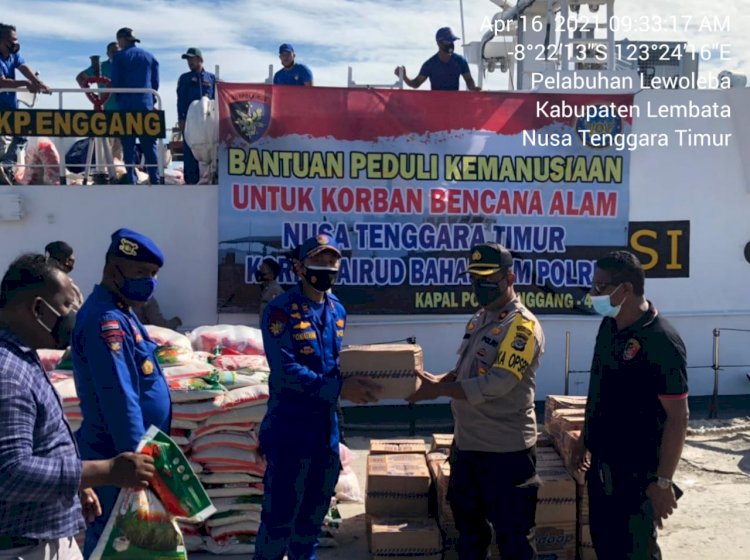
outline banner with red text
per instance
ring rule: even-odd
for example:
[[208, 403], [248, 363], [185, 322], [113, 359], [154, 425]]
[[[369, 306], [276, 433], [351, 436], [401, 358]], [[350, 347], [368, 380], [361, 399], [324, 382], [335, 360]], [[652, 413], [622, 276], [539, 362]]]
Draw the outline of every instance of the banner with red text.
[[220, 83], [219, 88], [220, 133], [219, 270], [218, 305], [219, 312], [257, 312], [261, 293], [254, 274], [264, 258], [271, 257], [281, 265], [280, 283], [287, 288], [297, 282], [286, 254], [304, 239], [323, 232], [334, 236], [344, 253], [335, 290], [351, 314], [402, 314], [469, 313], [477, 307], [466, 270], [473, 244], [498, 241], [515, 254], [516, 289], [535, 313], [590, 313], [585, 294], [591, 283], [594, 260], [612, 248], [628, 246], [629, 151], [620, 149], [612, 139], [631, 130], [626, 109], [633, 103], [632, 95], [567, 95], [524, 93], [489, 93], [292, 87]]

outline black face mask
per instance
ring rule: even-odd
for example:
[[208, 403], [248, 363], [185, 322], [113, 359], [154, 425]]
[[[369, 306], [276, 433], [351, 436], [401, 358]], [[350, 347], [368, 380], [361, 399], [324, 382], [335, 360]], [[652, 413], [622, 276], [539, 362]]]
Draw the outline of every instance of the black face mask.
[[505, 294], [507, 288], [501, 290], [499, 282], [492, 282], [479, 279], [474, 279], [472, 282], [473, 289], [478, 301], [479, 305], [483, 307], [493, 302], [497, 299]]
[[450, 42], [452, 43], [439, 43], [439, 46], [440, 50], [447, 54], [452, 54], [454, 51], [454, 43]]
[[306, 268], [304, 276], [307, 282], [316, 290], [320, 292], [325, 292], [333, 286], [337, 277], [338, 271], [337, 269], [326, 267], [313, 267], [311, 266]]
[[17, 54], [20, 50], [20, 43], [18, 42], [7, 42], [6, 46], [11, 54]]
[[265, 275], [260, 270], [256, 270], [255, 273], [255, 279], [258, 283], [262, 283], [266, 281]]
[[57, 317], [54, 324], [51, 327], [43, 322], [37, 314], [36, 321], [48, 332], [49, 332], [55, 341], [56, 349], [66, 349], [69, 345], [77, 314], [76, 311], [70, 311], [67, 315], [62, 315], [43, 298], [39, 298]]

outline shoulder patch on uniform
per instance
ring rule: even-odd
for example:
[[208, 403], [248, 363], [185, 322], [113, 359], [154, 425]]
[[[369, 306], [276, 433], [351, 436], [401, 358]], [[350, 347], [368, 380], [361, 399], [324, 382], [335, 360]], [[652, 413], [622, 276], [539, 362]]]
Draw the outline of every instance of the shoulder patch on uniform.
[[300, 353], [304, 355], [308, 355], [314, 353], [314, 349], [313, 348], [309, 346], [305, 346], [299, 350]]
[[508, 371], [520, 381], [526, 372], [534, 357], [536, 349], [536, 340], [534, 332], [535, 322], [516, 313], [502, 341], [493, 367], [499, 368]]
[[269, 332], [275, 337], [279, 337], [285, 331], [288, 320], [287, 315], [281, 310], [277, 308], [274, 308], [269, 312], [268, 325]]
[[336, 321], [336, 325], [341, 328], [342, 328], [345, 326], [345, 322], [343, 319], [339, 319]]
[[124, 339], [125, 333], [119, 321], [111, 317], [103, 317], [100, 323], [100, 336], [104, 341], [112, 352], [118, 353], [122, 347], [122, 343]]

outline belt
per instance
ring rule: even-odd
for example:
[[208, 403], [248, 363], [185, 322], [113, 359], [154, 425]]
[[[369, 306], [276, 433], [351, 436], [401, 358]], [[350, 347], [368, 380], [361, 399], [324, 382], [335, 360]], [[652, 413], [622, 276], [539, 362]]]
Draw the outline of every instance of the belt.
[[24, 537], [20, 537], [0, 536], [0, 550], [8, 550], [16, 548], [34, 546], [38, 545], [42, 540], [38, 539]]

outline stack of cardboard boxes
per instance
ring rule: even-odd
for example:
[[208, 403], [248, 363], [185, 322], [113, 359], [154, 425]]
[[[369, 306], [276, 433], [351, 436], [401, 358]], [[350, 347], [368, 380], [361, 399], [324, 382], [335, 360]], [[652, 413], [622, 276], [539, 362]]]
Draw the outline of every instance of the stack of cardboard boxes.
[[417, 557], [427, 560], [442, 560], [441, 536], [435, 521], [429, 518], [429, 496], [431, 480], [427, 465], [423, 440], [416, 438], [396, 440], [371, 440], [367, 466], [366, 497], [365, 505], [368, 542], [371, 558], [375, 560], [383, 559], [398, 560]]
[[579, 560], [596, 560], [596, 556], [593, 548], [589, 524], [588, 495], [584, 475], [577, 468], [575, 451], [579, 447], [583, 431], [586, 397], [556, 396], [548, 396], [545, 403], [545, 426], [554, 447], [558, 451], [568, 473], [572, 476], [576, 483], [576, 528]]

